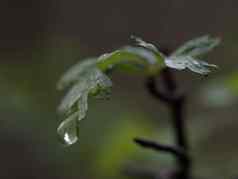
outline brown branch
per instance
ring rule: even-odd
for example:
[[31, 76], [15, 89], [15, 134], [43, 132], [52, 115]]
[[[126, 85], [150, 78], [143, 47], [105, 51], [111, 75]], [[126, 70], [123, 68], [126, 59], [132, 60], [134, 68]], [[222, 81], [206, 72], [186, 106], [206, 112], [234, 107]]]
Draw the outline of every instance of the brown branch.
[[135, 143], [136, 143], [143, 147], [151, 149], [156, 151], [165, 152], [173, 155], [177, 158], [180, 158], [185, 163], [187, 163], [189, 161], [189, 157], [188, 157], [186, 152], [183, 149], [176, 146], [173, 146], [160, 144], [156, 142], [150, 140], [138, 138], [136, 138], [134, 139]]
[[173, 96], [173, 99], [168, 103], [168, 107], [170, 108], [172, 115], [173, 122], [176, 135], [176, 139], [177, 145], [185, 149], [186, 150], [188, 146], [187, 144], [187, 140], [185, 132], [184, 114], [185, 96], [185, 95], [180, 93], [178, 96], [178, 88], [176, 82], [172, 73], [170, 69], [168, 68], [167, 68], [163, 70], [161, 75], [163, 82], [164, 85], [166, 89], [171, 96]]
[[[165, 68], [160, 74], [163, 86], [157, 87], [156, 80], [157, 79], [153, 76], [148, 78], [146, 82], [146, 86], [151, 95], [156, 98], [167, 104], [168, 108], [171, 110], [173, 126], [174, 126], [175, 136], [176, 148], [179, 148], [183, 150], [187, 157], [188, 155], [188, 147], [185, 127], [184, 116], [185, 95], [178, 93], [178, 88], [176, 82], [172, 73], [169, 68]], [[188, 157], [184, 161], [184, 155], [182, 158], [181, 155], [177, 153], [175, 156], [177, 160], [178, 174], [178, 179], [188, 179], [190, 175], [191, 161]], [[169, 149], [170, 151], [171, 153], [171, 149]], [[164, 145], [163, 147], [165, 150]]]

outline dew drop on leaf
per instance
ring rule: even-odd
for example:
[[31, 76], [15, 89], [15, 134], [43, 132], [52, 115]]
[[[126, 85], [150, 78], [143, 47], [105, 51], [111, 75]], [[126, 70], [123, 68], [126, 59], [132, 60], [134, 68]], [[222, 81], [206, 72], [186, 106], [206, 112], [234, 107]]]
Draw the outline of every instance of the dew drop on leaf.
[[77, 142], [78, 138], [77, 129], [77, 121], [78, 113], [76, 112], [70, 116], [65, 120], [61, 123], [57, 130], [58, 133], [61, 141], [62, 141], [63, 144], [68, 146], [73, 144]]

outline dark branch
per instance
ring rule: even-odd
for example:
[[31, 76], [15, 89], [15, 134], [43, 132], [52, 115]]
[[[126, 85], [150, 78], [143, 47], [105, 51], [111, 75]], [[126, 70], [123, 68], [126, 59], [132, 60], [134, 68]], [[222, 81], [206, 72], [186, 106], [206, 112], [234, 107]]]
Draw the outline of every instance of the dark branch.
[[187, 163], [189, 160], [189, 158], [186, 153], [183, 149], [175, 146], [172, 146], [160, 144], [156, 142], [145, 139], [137, 138], [134, 139], [135, 143], [136, 143], [141, 146], [147, 148], [157, 151], [165, 152], [173, 155], [177, 158], [181, 158], [181, 161], [182, 159], [184, 163]]
[[168, 107], [170, 108], [172, 115], [172, 116], [174, 127], [175, 132], [176, 140], [177, 145], [185, 149], [183, 150], [187, 150], [188, 147], [186, 133], [184, 117], [185, 97], [185, 95], [180, 93], [180, 95], [176, 95], [178, 94], [178, 88], [176, 82], [172, 73], [170, 69], [167, 68], [163, 70], [161, 75], [163, 82], [164, 85], [166, 89], [171, 96], [173, 96], [173, 100], [168, 103]]
[[146, 84], [147, 88], [152, 95], [162, 101], [166, 103], [170, 103], [172, 100], [171, 96], [170, 96], [165, 92], [160, 89], [161, 90], [158, 90], [156, 84], [156, 80], [154, 76], [150, 76], [152, 77], [148, 77], [146, 81]]
[[[166, 89], [162, 89], [162, 88], [157, 86], [156, 84], [156, 80], [154, 76], [151, 76], [147, 78], [146, 82], [146, 86], [148, 90], [150, 93], [151, 94], [155, 97], [163, 102], [167, 103], [168, 104], [174, 103], [174, 102], [179, 100], [179, 99], [183, 98], [182, 94], [176, 91], [176, 92], [171, 93], [171, 91]], [[172, 88], [172, 83], [171, 86]]]
[[[188, 149], [187, 138], [184, 119], [184, 114], [185, 96], [184, 94], [178, 93], [178, 88], [176, 82], [172, 73], [169, 68], [165, 68], [161, 73], [160, 75], [162, 84], [158, 88], [156, 81], [156, 76], [148, 77], [146, 82], [146, 86], [151, 95], [156, 98], [167, 104], [168, 107], [171, 111], [175, 134], [175, 137], [176, 147], [182, 149], [184, 153], [186, 153], [185, 158], [184, 155], [176, 154], [175, 156], [177, 160], [178, 166], [178, 179], [188, 179], [190, 175], [190, 171], [191, 165], [190, 159], [187, 157]], [[161, 146], [159, 146], [160, 148], [164, 150], [165, 148]], [[168, 148], [165, 149], [168, 150]]]

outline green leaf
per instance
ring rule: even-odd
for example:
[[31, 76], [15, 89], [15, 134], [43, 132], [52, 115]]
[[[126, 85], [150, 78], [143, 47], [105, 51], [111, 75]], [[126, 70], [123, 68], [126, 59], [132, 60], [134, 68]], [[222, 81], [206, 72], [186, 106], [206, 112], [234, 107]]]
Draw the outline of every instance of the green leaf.
[[92, 87], [89, 94], [91, 95], [89, 96], [93, 96], [97, 98], [98, 99], [107, 99], [111, 96], [111, 92], [112, 84], [111, 79], [106, 75], [100, 71], [101, 70], [96, 69], [96, 77], [94, 83], [93, 81], [91, 82], [95, 84], [94, 86], [92, 83]]
[[63, 99], [59, 107], [59, 111], [62, 113], [66, 113], [70, 112], [70, 110], [75, 104], [75, 103], [86, 95], [86, 96], [90, 94], [93, 96], [96, 96], [104, 94], [108, 94], [111, 88], [112, 84], [110, 79], [98, 69], [96, 68], [92, 68], [87, 71], [83, 76], [80, 76], [78, 82], [71, 88], [67, 94]]
[[158, 52], [159, 51], [156, 46], [150, 43], [146, 42], [143, 40], [142, 39], [142, 38], [132, 35], [131, 34], [131, 39], [135, 40], [135, 41], [137, 44], [138, 45], [147, 49], [150, 49], [151, 51]]
[[65, 88], [78, 81], [80, 76], [81, 77], [84, 76], [89, 70], [90, 69], [95, 67], [96, 65], [96, 58], [88, 58], [90, 59], [86, 59], [74, 65], [62, 76], [57, 85], [57, 88], [60, 89], [60, 90]]
[[217, 66], [213, 64], [209, 64], [206, 62], [199, 60], [197, 60], [190, 56], [172, 56], [167, 58], [166, 58], [165, 62], [168, 67], [173, 68], [179, 70], [183, 70], [187, 68], [188, 69], [196, 73], [203, 74], [201, 75], [206, 75], [211, 72], [210, 68], [217, 68]]
[[81, 97], [82, 99], [82, 96], [87, 95], [89, 91], [90, 85], [87, 81], [90, 77], [86, 78], [82, 78], [79, 83], [78, 83], [72, 87], [63, 99], [58, 109], [60, 113], [67, 113], [71, 112], [70, 110]]
[[63, 99], [59, 107], [59, 111], [67, 118], [62, 122], [58, 128], [58, 133], [65, 144], [70, 145], [74, 143], [78, 140], [77, 131], [79, 121], [85, 118], [88, 108], [88, 99], [90, 96], [102, 99], [108, 99], [111, 93], [112, 83], [106, 74], [115, 68], [134, 72], [135, 69], [146, 75], [158, 75], [162, 68], [168, 67], [183, 70], [187, 68], [194, 72], [201, 74], [206, 74], [210, 72], [210, 68], [216, 68], [216, 65], [206, 63], [206, 62], [195, 59], [194, 56], [202, 54], [213, 48], [219, 41], [212, 39], [208, 36], [205, 36], [189, 42], [175, 52], [172, 56], [166, 57], [152, 44], [148, 43], [137, 37], [133, 37], [137, 44], [137, 47], [127, 46], [111, 53], [107, 53], [97, 58], [91, 58], [77, 64], [68, 70], [62, 77], [57, 85], [60, 90], [71, 85], [72, 87]]
[[119, 50], [117, 50], [111, 53], [107, 53], [103, 55], [98, 58], [97, 66], [103, 71], [113, 70], [112, 69], [116, 66], [119, 70], [122, 64], [122, 67], [124, 64], [129, 65], [133, 68], [130, 69], [134, 70], [135, 68], [136, 67], [145, 73], [154, 73], [158, 71], [162, 68], [163, 64], [162, 63], [158, 63], [158, 59], [154, 53], [143, 48], [127, 46]]
[[74, 85], [63, 99], [59, 107], [59, 111], [64, 114], [68, 116], [60, 125], [58, 129], [58, 132], [64, 142], [69, 145], [74, 143], [77, 141], [76, 136], [77, 126], [75, 120], [79, 121], [85, 118], [88, 108], [88, 96], [94, 96], [98, 98], [102, 98], [104, 99], [109, 97], [111, 89], [112, 84], [110, 79], [97, 68], [96, 67], [87, 70], [89, 71], [85, 71], [84, 75], [79, 77], [78, 82]]
[[208, 52], [218, 45], [220, 41], [218, 38], [213, 38], [207, 35], [194, 39], [187, 42], [176, 50], [172, 55], [166, 58], [165, 62], [168, 67], [177, 69], [178, 70], [183, 70], [187, 68], [188, 69], [196, 73], [203, 74], [201, 75], [206, 75], [211, 72], [211, 68], [217, 68], [217, 66], [213, 64], [210, 64], [206, 62], [196, 59], [196, 57], [198, 57]]
[[151, 43], [146, 42], [141, 38], [133, 35], [132, 34], [131, 39], [135, 40], [135, 41], [137, 45], [142, 47], [153, 52], [156, 56], [159, 63], [163, 62], [163, 61], [165, 57], [162, 53], [163, 52], [160, 52], [156, 46]]
[[176, 51], [172, 53], [172, 56], [176, 56], [187, 55], [195, 57], [202, 55], [208, 52], [218, 45], [220, 43], [220, 39], [218, 38], [213, 38], [208, 35], [203, 36], [198, 38], [196, 38], [187, 42], [176, 50]]

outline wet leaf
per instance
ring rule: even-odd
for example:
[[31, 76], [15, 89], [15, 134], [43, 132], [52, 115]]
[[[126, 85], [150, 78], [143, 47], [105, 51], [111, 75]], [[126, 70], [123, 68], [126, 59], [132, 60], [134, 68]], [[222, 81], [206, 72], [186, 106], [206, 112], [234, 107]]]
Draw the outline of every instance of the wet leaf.
[[196, 73], [203, 74], [201, 75], [206, 75], [211, 72], [212, 67], [214, 69], [218, 68], [216, 65], [207, 63], [207, 62], [198, 59], [198, 57], [208, 52], [218, 45], [220, 41], [218, 38], [213, 38], [208, 35], [204, 35], [206, 36], [199, 37], [189, 41], [180, 47], [170, 56], [165, 59], [165, 62], [168, 67], [178, 69], [176, 70], [181, 70], [188, 69]]
[[57, 88], [60, 89], [60, 90], [65, 88], [76, 82], [89, 71], [89, 69], [94, 68], [96, 65], [96, 59], [94, 58], [88, 58], [90, 59], [86, 59], [74, 65], [62, 76], [57, 85]]
[[199, 60], [192, 58], [194, 57], [188, 56], [173, 56], [166, 58], [165, 62], [168, 67], [173, 68], [179, 70], [183, 70], [187, 68], [188, 69], [196, 73], [203, 74], [201, 75], [206, 75], [211, 72], [210, 68], [217, 68], [217, 66], [213, 64], [210, 64], [206, 62]]
[[135, 41], [137, 44], [138, 45], [147, 49], [149, 49], [155, 52], [158, 52], [159, 51], [156, 46], [151, 43], [146, 42], [143, 40], [142, 39], [142, 38], [132, 35], [131, 34], [131, 39], [135, 40]]
[[59, 111], [64, 114], [69, 115], [71, 116], [67, 118], [59, 125], [58, 132], [61, 137], [65, 142], [63, 143], [71, 143], [73, 144], [75, 142], [69, 142], [66, 140], [72, 141], [76, 141], [76, 139], [75, 135], [77, 130], [77, 126], [75, 120], [79, 121], [85, 118], [88, 108], [88, 96], [95, 96], [99, 98], [103, 98], [104, 99], [109, 97], [111, 89], [112, 84], [110, 79], [97, 68], [96, 67], [84, 72], [86, 73], [82, 76], [80, 76], [78, 82], [74, 85], [63, 99], [59, 107]]
[[211, 39], [207, 36], [196, 39], [187, 43], [175, 52], [172, 56], [166, 57], [152, 44], [148, 43], [137, 37], [133, 37], [137, 44], [137, 47], [127, 46], [113, 52], [104, 54], [97, 58], [91, 58], [77, 64], [67, 71], [60, 80], [57, 86], [60, 90], [71, 85], [71, 88], [63, 99], [59, 107], [59, 111], [67, 118], [59, 125], [58, 132], [65, 144], [70, 145], [74, 143], [78, 140], [77, 131], [79, 121], [85, 118], [88, 108], [88, 97], [94, 97], [102, 99], [109, 99], [111, 92], [112, 82], [106, 74], [115, 68], [134, 72], [135, 69], [146, 75], [158, 75], [160, 70], [166, 67], [174, 68], [180, 70], [189, 69], [194, 72], [205, 75], [210, 72], [210, 68], [216, 68], [216, 65], [206, 63], [206, 62], [195, 59], [194, 56], [202, 54], [210, 50], [218, 43], [215, 39]]
[[172, 55], [173, 56], [179, 56], [183, 55], [196, 57], [204, 54], [208, 52], [214, 48], [219, 45], [220, 41], [220, 39], [218, 38], [213, 38], [208, 35], [204, 35], [206, 36], [199, 37], [191, 40], [187, 42], [176, 50]]
[[63, 99], [59, 107], [59, 111], [63, 113], [70, 111], [70, 109], [74, 106], [77, 101], [83, 98], [83, 96], [86, 96], [90, 94], [97, 96], [98, 95], [104, 93], [105, 90], [107, 94], [111, 88], [112, 84], [110, 79], [98, 69], [96, 68], [94, 68], [89, 70], [82, 76], [80, 76], [78, 81], [69, 91]]
[[[150, 73], [152, 67], [157, 71], [162, 67], [163, 63], [159, 63], [157, 58], [155, 54], [154, 53], [143, 48], [127, 46], [121, 49], [115, 51], [111, 53], [108, 53], [104, 54], [98, 58], [97, 66], [103, 71], [106, 71], [111, 70], [115, 67], [120, 70], [122, 64], [123, 65], [125, 64], [131, 66], [131, 70], [134, 71], [135, 67], [136, 67], [141, 70], [142, 73]], [[130, 70], [129, 66], [127, 66], [127, 69]]]
[[159, 63], [163, 62], [165, 56], [162, 54], [156, 46], [151, 43], [145, 42], [142, 38], [132, 35], [131, 38], [135, 41], [137, 45], [143, 47], [148, 50], [152, 51], [156, 56]]

